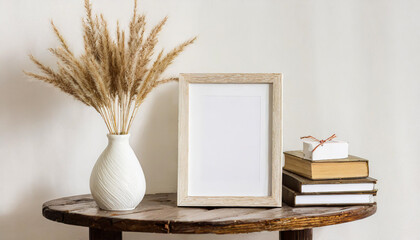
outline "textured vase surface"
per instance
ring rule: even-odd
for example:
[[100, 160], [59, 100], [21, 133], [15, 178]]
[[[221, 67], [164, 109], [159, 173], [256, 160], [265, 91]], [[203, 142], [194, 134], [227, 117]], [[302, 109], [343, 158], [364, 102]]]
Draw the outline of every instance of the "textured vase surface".
[[144, 173], [136, 156], [129, 144], [129, 134], [125, 135], [114, 135], [108, 134], [108, 145], [98, 159], [92, 171], [90, 179], [90, 188], [93, 198], [101, 209], [119, 211], [128, 210], [132, 210], [140, 203], [144, 196], [146, 188]]

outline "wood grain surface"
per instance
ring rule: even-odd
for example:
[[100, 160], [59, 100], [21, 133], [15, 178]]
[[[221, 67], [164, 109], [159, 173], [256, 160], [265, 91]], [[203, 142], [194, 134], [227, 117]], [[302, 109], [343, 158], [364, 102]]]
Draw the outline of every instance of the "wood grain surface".
[[117, 212], [100, 210], [90, 195], [83, 195], [56, 199], [43, 204], [43, 216], [51, 220], [68, 224], [81, 226], [110, 231], [134, 231], [139, 232], [196, 234], [211, 233], [222, 234], [245, 233], [265, 231], [281, 231], [300, 230], [354, 221], [370, 216], [376, 212], [376, 205], [362, 206], [322, 207], [309, 207], [293, 208], [285, 205], [281, 208], [214, 208], [192, 207], [176, 207], [176, 193], [148, 194], [137, 208], [131, 211]]

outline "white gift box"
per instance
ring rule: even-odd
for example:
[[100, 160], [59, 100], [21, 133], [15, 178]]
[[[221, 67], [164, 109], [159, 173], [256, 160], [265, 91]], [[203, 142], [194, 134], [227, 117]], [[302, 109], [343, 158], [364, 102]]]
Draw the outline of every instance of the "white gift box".
[[[309, 139], [303, 139], [303, 148], [304, 158], [315, 161], [318, 160], [339, 159], [348, 157], [348, 143], [343, 141], [335, 140], [328, 141], [319, 146], [320, 142], [315, 140]], [[315, 151], [312, 150], [315, 149]]]

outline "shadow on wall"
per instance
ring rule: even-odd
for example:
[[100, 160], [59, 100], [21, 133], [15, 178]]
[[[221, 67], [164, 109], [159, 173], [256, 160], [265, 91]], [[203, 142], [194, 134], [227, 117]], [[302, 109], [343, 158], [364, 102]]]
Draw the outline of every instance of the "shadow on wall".
[[49, 133], [45, 129], [48, 124], [48, 119], [52, 119], [62, 107], [66, 98], [58, 97], [58, 93], [39, 84], [29, 82], [22, 72], [26, 67], [24, 57], [8, 56], [2, 55], [0, 65], [0, 153], [3, 157], [0, 160], [0, 239], [82, 239], [86, 239], [87, 231], [77, 227], [65, 227], [64, 225], [47, 221], [42, 217], [42, 203], [56, 195], [52, 186], [54, 180], [45, 175], [45, 172], [58, 170], [46, 156], [46, 152], [51, 151], [47, 143], [44, 150], [38, 148], [33, 139], [38, 138], [42, 141]]
[[176, 192], [177, 182], [177, 164], [178, 112], [178, 83], [169, 83], [155, 89], [147, 98], [145, 102], [141, 105], [132, 130], [131, 131], [131, 144], [139, 159], [146, 177], [147, 193], [172, 192]]
[[87, 227], [85, 228], [57, 223], [47, 220], [42, 215], [42, 203], [46, 201], [49, 195], [50, 196], [54, 194], [47, 189], [40, 186], [31, 188], [26, 194], [20, 195], [15, 204], [15, 209], [10, 209], [9, 214], [0, 215], [0, 240], [13, 239], [33, 239], [37, 240], [54, 239], [87, 239], [88, 233]]
[[22, 71], [26, 66], [12, 59], [1, 61], [0, 82], [0, 109], [3, 114], [0, 118], [0, 130], [7, 135], [12, 129], [18, 133], [23, 132], [30, 133], [38, 129], [42, 129], [44, 124], [48, 124], [48, 119], [52, 119], [62, 107], [65, 104], [62, 97], [58, 97], [58, 91], [45, 84], [41, 83], [37, 80], [30, 80]]

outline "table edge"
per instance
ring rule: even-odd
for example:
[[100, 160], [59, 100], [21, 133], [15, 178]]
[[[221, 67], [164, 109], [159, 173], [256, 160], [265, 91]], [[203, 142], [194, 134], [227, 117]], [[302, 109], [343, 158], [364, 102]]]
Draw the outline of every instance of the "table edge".
[[123, 219], [98, 216], [91, 216], [87, 217], [82, 214], [53, 210], [47, 205], [50, 201], [43, 203], [42, 211], [42, 215], [46, 218], [53, 221], [71, 225], [81, 226], [106, 230], [139, 232], [160, 233], [187, 234], [229, 234], [246, 233], [268, 231], [280, 231], [299, 230], [319, 227], [339, 224], [363, 219], [372, 215], [377, 211], [377, 204], [358, 206], [362, 209], [344, 211], [337, 213], [327, 214], [319, 216], [310, 216], [283, 218], [274, 218], [269, 220], [265, 220], [252, 222], [239, 221], [205, 222], [197, 222], [153, 220], [154, 221], [145, 220]]

